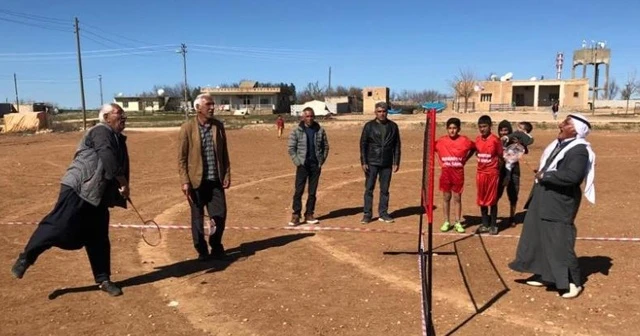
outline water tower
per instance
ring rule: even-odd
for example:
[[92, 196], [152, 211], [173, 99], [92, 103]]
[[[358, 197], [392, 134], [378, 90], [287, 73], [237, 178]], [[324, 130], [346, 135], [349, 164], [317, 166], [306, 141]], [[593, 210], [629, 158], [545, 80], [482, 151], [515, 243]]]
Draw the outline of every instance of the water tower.
[[[587, 42], [583, 40], [582, 48], [574, 51], [573, 57], [572, 74], [572, 78], [575, 78], [575, 70], [577, 66], [582, 65], [582, 78], [586, 78], [587, 71], [587, 67], [591, 65], [594, 69], [593, 83], [591, 89], [595, 93], [600, 90], [604, 90], [606, 98], [609, 99], [608, 94], [609, 77], [611, 54], [610, 49], [606, 46], [606, 42], [599, 42], [591, 41], [591, 45], [587, 45]], [[603, 64], [605, 65], [605, 70], [604, 87], [599, 87], [599, 77], [600, 71], [599, 66]]]

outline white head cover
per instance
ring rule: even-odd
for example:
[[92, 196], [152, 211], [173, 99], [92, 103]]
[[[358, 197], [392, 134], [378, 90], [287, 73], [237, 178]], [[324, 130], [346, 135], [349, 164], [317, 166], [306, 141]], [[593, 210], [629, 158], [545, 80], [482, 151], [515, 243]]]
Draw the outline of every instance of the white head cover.
[[568, 116], [573, 120], [574, 127], [577, 133], [577, 138], [587, 138], [585, 137], [589, 134], [591, 127], [591, 125], [586, 117], [581, 114], [577, 113], [573, 113]]

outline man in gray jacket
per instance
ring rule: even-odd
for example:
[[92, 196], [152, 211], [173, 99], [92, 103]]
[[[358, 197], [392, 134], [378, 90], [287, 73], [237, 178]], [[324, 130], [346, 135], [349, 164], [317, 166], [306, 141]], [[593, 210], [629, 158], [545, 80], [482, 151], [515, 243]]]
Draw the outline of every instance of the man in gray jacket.
[[16, 278], [21, 279], [26, 271], [42, 253], [52, 247], [56, 247], [67, 250], [78, 250], [85, 246], [95, 281], [101, 290], [113, 296], [122, 295], [121, 289], [110, 280], [109, 208], [116, 206], [126, 208], [126, 201], [129, 196], [129, 159], [125, 136], [121, 134], [125, 126], [126, 117], [121, 107], [116, 104], [105, 104], [99, 112], [100, 123], [87, 131], [77, 149], [73, 160], [62, 179], [59, 197], [54, 209], [40, 222], [23, 251], [17, 259], [11, 270]]
[[[313, 109], [308, 107], [303, 110], [303, 118], [298, 127], [293, 129], [289, 137], [288, 144], [288, 152], [296, 169], [295, 189], [292, 208], [293, 212], [291, 220], [288, 224], [292, 226], [306, 223], [311, 224], [316, 224], [320, 222], [314, 217], [316, 198], [316, 192], [321, 172], [321, 168], [327, 158], [329, 151], [329, 145], [325, 130], [314, 120], [315, 116]], [[301, 198], [308, 180], [309, 186], [305, 212], [303, 221], [301, 221], [302, 205]]]

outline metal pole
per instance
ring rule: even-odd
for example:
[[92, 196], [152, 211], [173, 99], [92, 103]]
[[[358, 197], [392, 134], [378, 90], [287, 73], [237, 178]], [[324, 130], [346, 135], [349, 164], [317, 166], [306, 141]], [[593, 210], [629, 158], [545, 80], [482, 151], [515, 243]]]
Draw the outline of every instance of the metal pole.
[[16, 103], [16, 110], [18, 113], [20, 108], [19, 105], [18, 89], [17, 82], [17, 77], [15, 73], [14, 74], [14, 85], [15, 89]]
[[327, 94], [331, 94], [331, 67], [329, 67], [328, 80], [328, 85]]
[[596, 89], [597, 83], [597, 78], [598, 74], [597, 69], [597, 43], [594, 43], [593, 50], [593, 54], [594, 74], [593, 84], [592, 99], [592, 115], [595, 115], [595, 111], [596, 107], [595, 108], [595, 103], [597, 92], [597, 87]]
[[183, 60], [184, 82], [184, 91], [185, 113], [185, 119], [188, 120], [189, 112], [190, 106], [189, 108], [188, 99], [188, 92], [187, 71], [186, 58], [187, 48], [186, 44], [182, 43], [181, 46], [180, 50], [178, 52], [182, 54]]
[[82, 106], [83, 120], [83, 130], [86, 130], [87, 123], [86, 122], [86, 107], [84, 87], [83, 77], [82, 64], [81, 53], [79, 27], [79, 22], [77, 16], [75, 19], [75, 29], [77, 49], [78, 64], [79, 72], [80, 87], [81, 95]]
[[104, 104], [103, 99], [103, 94], [102, 79], [102, 75], [99, 75], [98, 77], [99, 81], [100, 93], [100, 105], [102, 106]]

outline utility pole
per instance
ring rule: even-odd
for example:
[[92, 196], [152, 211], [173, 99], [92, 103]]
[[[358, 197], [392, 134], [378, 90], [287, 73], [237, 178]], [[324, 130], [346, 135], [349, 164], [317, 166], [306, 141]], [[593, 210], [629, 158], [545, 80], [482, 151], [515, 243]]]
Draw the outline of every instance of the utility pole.
[[180, 47], [180, 49], [175, 52], [182, 54], [183, 60], [184, 82], [184, 92], [185, 114], [185, 119], [188, 120], [189, 112], [190, 106], [189, 108], [188, 99], [187, 73], [186, 58], [187, 48], [186, 44], [182, 43]]
[[598, 76], [598, 71], [597, 54], [598, 42], [592, 41], [593, 42], [593, 47], [592, 51], [593, 55], [594, 75], [593, 85], [592, 96], [592, 115], [595, 115], [595, 108], [596, 110], [595, 102], [597, 94]]
[[100, 105], [102, 106], [104, 104], [103, 100], [103, 96], [102, 79], [102, 75], [99, 75], [98, 77], [99, 81], [100, 93]]
[[331, 92], [331, 65], [329, 68], [328, 83], [327, 95], [328, 94], [332, 93]]
[[77, 17], [75, 17], [75, 23], [74, 25], [76, 37], [77, 53], [78, 60], [79, 76], [81, 96], [82, 107], [83, 119], [83, 130], [86, 130], [87, 123], [86, 122], [86, 107], [84, 87], [82, 67], [81, 51], [80, 42], [79, 26], [79, 22]]
[[17, 77], [15, 73], [14, 74], [14, 85], [15, 89], [16, 103], [16, 111], [19, 112], [20, 107], [19, 103], [18, 90], [17, 81]]

